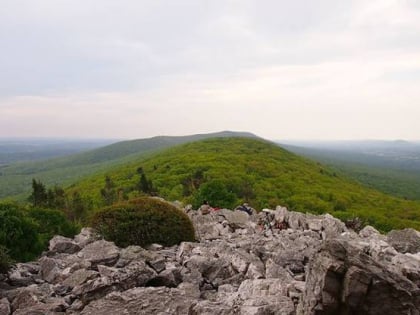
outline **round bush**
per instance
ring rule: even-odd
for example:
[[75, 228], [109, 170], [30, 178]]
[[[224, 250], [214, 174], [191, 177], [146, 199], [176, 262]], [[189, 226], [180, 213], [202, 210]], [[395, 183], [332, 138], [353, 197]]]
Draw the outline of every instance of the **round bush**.
[[194, 228], [190, 219], [185, 213], [169, 203], [152, 197], [142, 197], [144, 198], [135, 199], [128, 202], [118, 204], [102, 209], [95, 214], [92, 219], [92, 226], [98, 230], [107, 240], [114, 241], [118, 246], [123, 247], [131, 245], [136, 245], [145, 246], [153, 243], [157, 243], [166, 246], [171, 246], [179, 243], [183, 241], [194, 241], [195, 237]]

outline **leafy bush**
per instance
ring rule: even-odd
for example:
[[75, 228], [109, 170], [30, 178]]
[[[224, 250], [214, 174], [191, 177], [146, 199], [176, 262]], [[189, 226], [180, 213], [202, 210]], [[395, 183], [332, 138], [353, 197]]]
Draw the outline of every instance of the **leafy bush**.
[[69, 222], [61, 212], [57, 210], [34, 208], [26, 209], [18, 205], [10, 203], [0, 203], [0, 245], [7, 249], [7, 253], [13, 260], [20, 261], [26, 261], [34, 259], [46, 249], [49, 241], [53, 236], [57, 234], [70, 237], [77, 233], [77, 227]]
[[8, 252], [7, 248], [2, 245], [0, 245], [0, 274], [7, 273], [7, 272], [10, 268], [12, 263], [12, 260], [8, 254]]
[[43, 248], [43, 245], [37, 230], [38, 226], [32, 219], [28, 217], [27, 212], [14, 204], [0, 204], [0, 244], [9, 250], [10, 257], [18, 261], [25, 261], [33, 259], [40, 254]]
[[92, 226], [96, 228], [107, 240], [114, 241], [118, 246], [125, 247], [131, 245], [137, 245], [144, 246], [154, 243], [158, 243], [167, 246], [178, 244], [182, 241], [193, 241], [195, 233], [192, 223], [186, 214], [171, 204], [152, 197], [143, 197], [126, 202], [114, 205], [103, 209], [94, 214], [92, 221]]
[[78, 228], [73, 224], [68, 221], [63, 213], [57, 210], [37, 208], [34, 208], [28, 211], [29, 218], [30, 216], [37, 225], [37, 231], [39, 235], [44, 248], [48, 245], [49, 240], [55, 235], [60, 235], [68, 237], [72, 237], [78, 232]]

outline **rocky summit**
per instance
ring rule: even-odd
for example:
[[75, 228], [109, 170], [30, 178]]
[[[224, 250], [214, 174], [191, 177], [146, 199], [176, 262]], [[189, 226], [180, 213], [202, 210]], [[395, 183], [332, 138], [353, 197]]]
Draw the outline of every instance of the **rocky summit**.
[[383, 235], [368, 225], [357, 233], [349, 229], [339, 220], [327, 214], [319, 216], [288, 211], [284, 206], [273, 210], [266, 209], [258, 214], [249, 215], [244, 212], [223, 209], [204, 215], [197, 211], [188, 211], [196, 230], [197, 242], [185, 242], [169, 248], [154, 244], [146, 248], [135, 246], [120, 248], [103, 239], [91, 229], [85, 228], [73, 239], [56, 236], [50, 242], [49, 249], [38, 261], [18, 264], [6, 275], [0, 279], [0, 315], [71, 314], [97, 315], [108, 314], [243, 314], [251, 315], [276, 314], [290, 315], [295, 314], [420, 314], [420, 232], [408, 229]]

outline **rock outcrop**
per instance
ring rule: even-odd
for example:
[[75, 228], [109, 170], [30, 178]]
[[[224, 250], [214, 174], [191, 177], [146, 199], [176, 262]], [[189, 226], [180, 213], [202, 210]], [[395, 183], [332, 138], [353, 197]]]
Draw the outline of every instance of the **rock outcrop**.
[[220, 210], [204, 215], [194, 211], [188, 211], [196, 230], [197, 242], [186, 242], [167, 248], [155, 244], [146, 249], [136, 245], [120, 249], [112, 243], [99, 238], [92, 229], [85, 229], [73, 239], [56, 236], [50, 242], [49, 250], [36, 262], [17, 264], [0, 285], [0, 315], [19, 314], [254, 314], [306, 314], [420, 314], [420, 257], [417, 231], [412, 230], [394, 231], [385, 236], [371, 227], [366, 227], [358, 233], [347, 229], [343, 223], [329, 215], [318, 216], [288, 211], [284, 206], [251, 216], [241, 211]]

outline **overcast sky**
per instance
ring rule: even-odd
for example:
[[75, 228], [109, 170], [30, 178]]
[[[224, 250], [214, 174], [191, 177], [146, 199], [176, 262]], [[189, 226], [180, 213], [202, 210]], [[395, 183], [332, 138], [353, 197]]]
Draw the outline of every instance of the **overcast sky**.
[[261, 0], [148, 0], [0, 0], [0, 137], [39, 136], [101, 138], [143, 138], [158, 135], [182, 135], [227, 130], [249, 131], [269, 139], [420, 139], [420, 0], [305, 1]]

